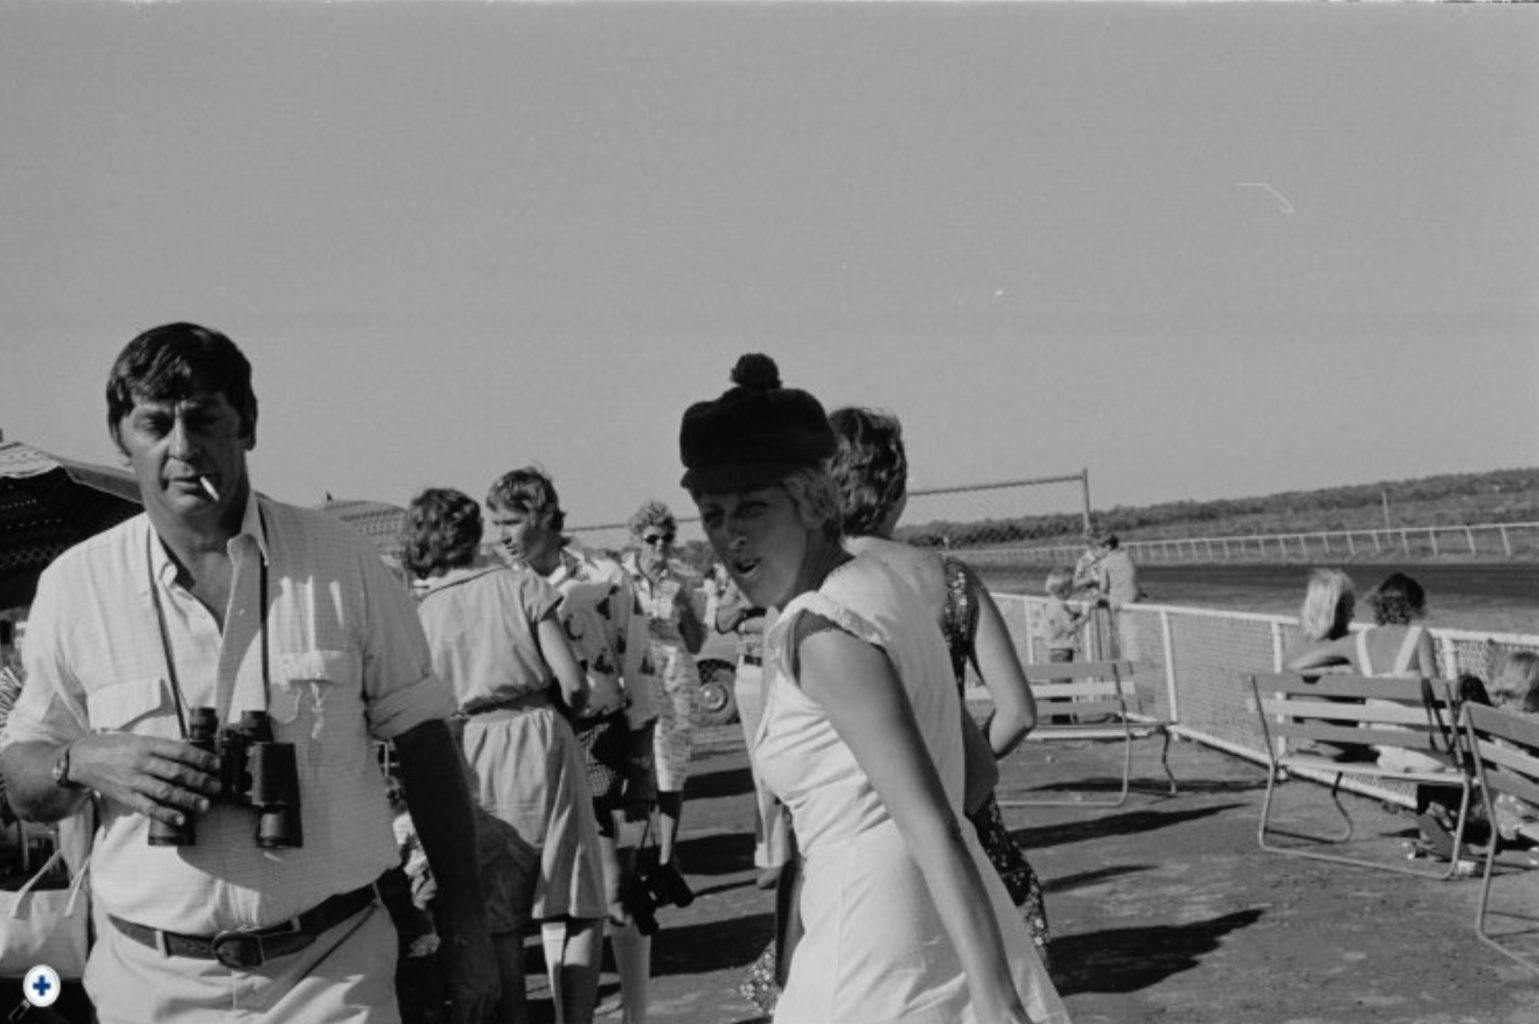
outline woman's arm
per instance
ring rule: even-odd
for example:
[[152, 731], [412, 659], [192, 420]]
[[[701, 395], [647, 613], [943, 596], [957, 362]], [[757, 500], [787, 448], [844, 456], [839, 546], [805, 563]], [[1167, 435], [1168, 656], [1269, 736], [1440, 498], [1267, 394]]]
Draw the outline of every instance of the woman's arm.
[[577, 712], [583, 710], [591, 696], [588, 680], [570, 646], [555, 609], [537, 622], [536, 636], [542, 655], [556, 677], [564, 700], [572, 711]]
[[988, 723], [989, 744], [997, 758], [1010, 754], [1037, 723], [1037, 709], [1013, 642], [996, 603], [971, 568], [964, 565], [963, 570], [969, 589], [980, 613], [970, 658], [992, 699], [995, 710]]
[[798, 678], [804, 691], [824, 708], [834, 729], [867, 773], [923, 875], [944, 928], [958, 954], [979, 1019], [1004, 1024], [1028, 1020], [1012, 979], [999, 928], [977, 865], [968, 850], [905, 693], [885, 653], [809, 613], [797, 623]]
[[1354, 664], [1355, 638], [1351, 633], [1346, 636], [1335, 640], [1324, 640], [1309, 644], [1287, 661], [1284, 667], [1287, 671], [1296, 672], [1333, 665]]

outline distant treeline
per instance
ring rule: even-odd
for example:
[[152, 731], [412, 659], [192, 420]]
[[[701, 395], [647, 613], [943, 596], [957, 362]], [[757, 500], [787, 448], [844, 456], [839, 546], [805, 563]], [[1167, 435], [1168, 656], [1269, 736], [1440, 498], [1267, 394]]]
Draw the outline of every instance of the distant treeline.
[[[1211, 537], [1423, 526], [1539, 521], [1539, 467], [1439, 476], [1232, 499], [1169, 502], [1139, 507], [1118, 506], [1092, 512], [1093, 523], [1128, 539], [1142, 540], [1175, 537]], [[1075, 513], [965, 522], [935, 521], [898, 529], [899, 538], [920, 546], [964, 548], [969, 547], [1074, 544], [1083, 539], [1083, 520]]]

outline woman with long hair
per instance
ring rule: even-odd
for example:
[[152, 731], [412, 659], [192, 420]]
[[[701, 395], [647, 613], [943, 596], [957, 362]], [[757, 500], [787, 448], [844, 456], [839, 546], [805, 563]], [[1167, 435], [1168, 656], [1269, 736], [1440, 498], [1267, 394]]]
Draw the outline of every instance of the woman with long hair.
[[1069, 1019], [1022, 923], [971, 830], [962, 827], [963, 759], [959, 705], [946, 646], [932, 609], [875, 557], [848, 553], [842, 545], [838, 492], [824, 465], [836, 445], [822, 407], [811, 394], [781, 387], [773, 361], [759, 354], [742, 358], [733, 372], [735, 388], [686, 410], [679, 435], [685, 487], [695, 500], [712, 547], [750, 601], [779, 613], [766, 639], [766, 663], [773, 665], [765, 709], [752, 752], [767, 782], [789, 809], [805, 865], [799, 910], [805, 928], [776, 1010], [776, 1022], [843, 1021], [1061, 1024]]

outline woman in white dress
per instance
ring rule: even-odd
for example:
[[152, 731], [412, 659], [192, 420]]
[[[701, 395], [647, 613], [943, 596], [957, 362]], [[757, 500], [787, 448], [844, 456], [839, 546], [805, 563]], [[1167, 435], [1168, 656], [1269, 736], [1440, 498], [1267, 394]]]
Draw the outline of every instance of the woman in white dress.
[[780, 613], [765, 642], [773, 677], [752, 754], [765, 779], [790, 810], [806, 873], [799, 907], [804, 927], [774, 1019], [780, 1023], [911, 1024], [1063, 1024], [1069, 1019], [999, 878], [988, 865], [972, 829], [960, 827], [963, 775], [958, 699], [940, 626], [915, 592], [870, 555], [853, 556], [841, 547], [838, 493], [823, 464], [836, 446], [821, 405], [806, 392], [781, 388], [773, 361], [759, 355], [741, 358], [732, 375], [737, 387], [685, 411], [680, 438], [685, 487], [693, 494], [710, 543], [748, 599]]

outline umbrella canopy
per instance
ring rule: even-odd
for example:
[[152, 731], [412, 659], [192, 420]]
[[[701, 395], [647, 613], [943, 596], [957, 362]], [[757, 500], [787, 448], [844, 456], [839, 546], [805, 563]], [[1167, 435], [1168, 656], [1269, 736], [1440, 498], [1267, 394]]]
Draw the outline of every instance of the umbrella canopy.
[[41, 571], [65, 549], [140, 512], [139, 488], [133, 476], [125, 470], [62, 458], [24, 443], [0, 441], [0, 609], [30, 604]]
[[320, 510], [343, 520], [375, 544], [382, 556], [398, 559], [402, 549], [400, 535], [407, 511], [399, 506], [377, 501], [352, 499], [329, 499], [316, 507]]

